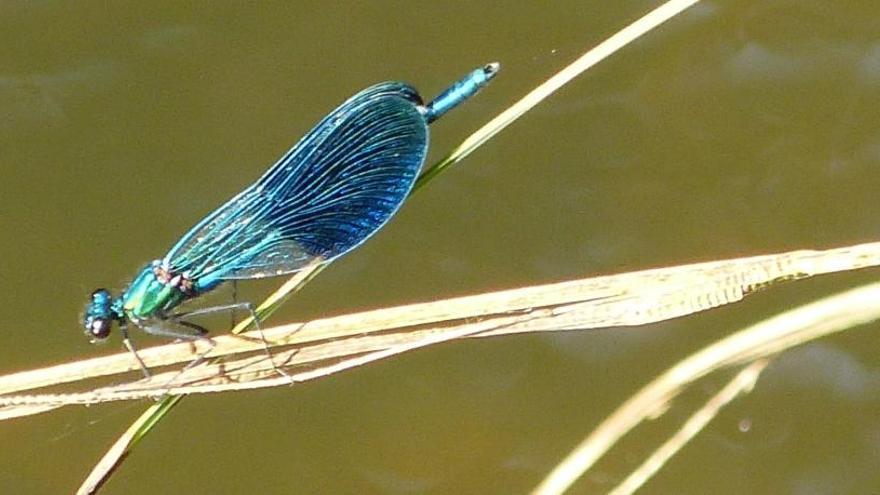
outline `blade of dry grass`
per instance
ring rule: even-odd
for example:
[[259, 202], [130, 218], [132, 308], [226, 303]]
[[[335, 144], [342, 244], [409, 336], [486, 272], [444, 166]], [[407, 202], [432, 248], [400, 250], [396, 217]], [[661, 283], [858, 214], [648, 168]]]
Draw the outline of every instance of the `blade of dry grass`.
[[544, 495], [562, 494], [621, 438], [646, 419], [655, 417], [657, 412], [667, 409], [670, 402], [690, 384], [716, 370], [745, 364], [770, 357], [796, 345], [880, 319], [880, 283], [874, 283], [831, 296], [780, 314], [751, 326], [705, 348], [683, 360], [659, 376], [629, 399], [607, 418], [550, 473], [532, 493]]
[[700, 0], [670, 0], [630, 24], [585, 53], [579, 58], [538, 86], [475, 132], [445, 158], [427, 170], [421, 177], [417, 187], [431, 179], [448, 167], [462, 159], [567, 83], [598, 63], [698, 2]]
[[[442, 335], [487, 336], [527, 332], [631, 326], [666, 320], [741, 300], [746, 295], [780, 282], [817, 275], [880, 265], [880, 242], [820, 251], [800, 251], [639, 271], [362, 312], [275, 327], [264, 331], [276, 363], [297, 373], [308, 373], [374, 352], [406, 349]], [[263, 351], [263, 343], [256, 332], [216, 337], [211, 357], [224, 357], [223, 361], [199, 365], [178, 376], [177, 368], [149, 379], [107, 387], [95, 387], [76, 394], [0, 395], [0, 418], [34, 412], [20, 407], [96, 403], [107, 401], [162, 396], [168, 393], [207, 393], [273, 386], [285, 383], [265, 380], [275, 372]], [[41, 369], [0, 376], [0, 393], [7, 394], [137, 370], [129, 354], [123, 353]], [[153, 369], [188, 362], [202, 349], [197, 345], [177, 342], [140, 351], [143, 359]], [[174, 385], [167, 382], [177, 375]]]
[[749, 392], [754, 386], [763, 370], [770, 362], [766, 359], [761, 359], [749, 365], [742, 370], [717, 393], [710, 398], [703, 406], [690, 416], [680, 429], [676, 432], [617, 486], [607, 495], [630, 495], [643, 486], [673, 456], [703, 429], [720, 411], [724, 407], [742, 394]]

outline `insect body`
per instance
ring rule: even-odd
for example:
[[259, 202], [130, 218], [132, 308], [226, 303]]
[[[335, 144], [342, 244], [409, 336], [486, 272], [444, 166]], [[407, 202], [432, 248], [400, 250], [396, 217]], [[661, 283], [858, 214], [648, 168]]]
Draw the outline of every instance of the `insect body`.
[[126, 324], [131, 322], [149, 333], [187, 339], [202, 338], [203, 329], [181, 319], [177, 307], [229, 281], [262, 278], [294, 273], [314, 263], [328, 263], [360, 245], [392, 217], [409, 193], [425, 159], [428, 146], [428, 124], [478, 92], [494, 77], [500, 66], [495, 62], [474, 70], [426, 105], [414, 87], [398, 82], [385, 82], [370, 87], [350, 98], [323, 119], [259, 179], [195, 225], [161, 259], [153, 261], [140, 272], [121, 295], [114, 298], [106, 288], [93, 291], [84, 316], [85, 333], [94, 341], [107, 339], [116, 321], [125, 334]]

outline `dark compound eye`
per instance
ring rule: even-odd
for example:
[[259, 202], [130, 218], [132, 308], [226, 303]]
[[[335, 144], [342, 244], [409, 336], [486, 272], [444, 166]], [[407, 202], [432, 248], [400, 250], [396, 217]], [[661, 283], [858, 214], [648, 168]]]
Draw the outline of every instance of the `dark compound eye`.
[[98, 342], [107, 339], [112, 329], [112, 320], [107, 318], [99, 318], [88, 318], [85, 323], [86, 329], [86, 334], [91, 338], [92, 342]]
[[85, 334], [89, 336], [92, 342], [103, 341], [108, 337], [111, 331], [114, 318], [112, 307], [113, 301], [112, 295], [105, 289], [101, 288], [96, 290], [90, 294], [90, 300], [86, 307], [84, 322]]

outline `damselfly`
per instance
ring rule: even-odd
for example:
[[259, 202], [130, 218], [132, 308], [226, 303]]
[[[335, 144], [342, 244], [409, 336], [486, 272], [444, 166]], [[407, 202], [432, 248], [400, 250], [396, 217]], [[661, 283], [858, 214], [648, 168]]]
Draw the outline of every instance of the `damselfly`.
[[332, 111], [255, 182], [199, 222], [177, 242], [163, 258], [149, 263], [117, 298], [104, 288], [92, 292], [84, 317], [85, 333], [95, 342], [108, 338], [114, 321], [118, 323], [126, 346], [135, 354], [126, 330], [129, 322], [149, 333], [187, 340], [205, 339], [206, 330], [183, 317], [224, 309], [242, 308], [254, 312], [248, 303], [180, 312], [180, 305], [213, 290], [225, 282], [291, 274], [311, 265], [331, 262], [365, 242], [394, 215], [411, 190], [424, 161], [428, 146], [428, 125], [484, 88], [497, 72], [500, 66], [494, 62], [474, 70], [426, 105], [415, 88], [401, 82], [384, 82], [363, 90]]

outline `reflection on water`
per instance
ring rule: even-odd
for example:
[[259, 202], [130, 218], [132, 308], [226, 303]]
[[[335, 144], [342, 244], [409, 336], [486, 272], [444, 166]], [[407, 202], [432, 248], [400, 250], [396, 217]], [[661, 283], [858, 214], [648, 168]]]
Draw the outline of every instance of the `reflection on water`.
[[84, 97], [107, 91], [115, 79], [116, 69], [107, 63], [88, 63], [77, 67], [46, 73], [14, 74], [0, 74], [0, 106], [3, 110], [0, 114], [0, 140], [10, 140], [21, 134], [29, 134], [50, 128], [60, 128], [69, 124], [67, 106], [73, 102], [81, 101]]

